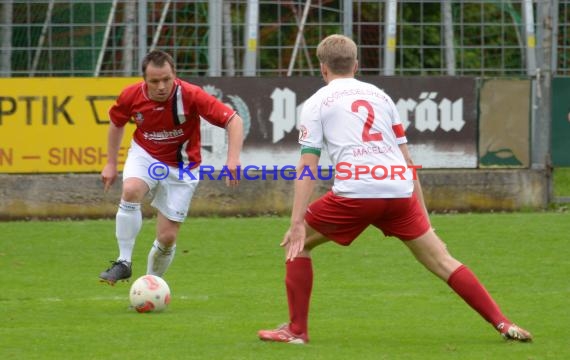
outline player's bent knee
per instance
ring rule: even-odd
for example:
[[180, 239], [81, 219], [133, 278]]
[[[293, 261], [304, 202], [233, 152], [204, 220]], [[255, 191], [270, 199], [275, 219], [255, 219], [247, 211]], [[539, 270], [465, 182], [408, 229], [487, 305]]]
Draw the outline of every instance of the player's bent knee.
[[313, 232], [311, 235], [307, 236], [306, 240], [305, 241], [304, 250], [302, 251], [306, 251], [309, 252], [316, 247], [331, 240], [327, 238], [323, 235], [317, 232]]
[[123, 183], [122, 194], [122, 199], [126, 201], [133, 202], [141, 202], [144, 197], [149, 190], [148, 186], [143, 180], [133, 178], [129, 178]]
[[174, 233], [163, 233], [158, 235], [157, 239], [158, 241], [161, 245], [169, 247], [173, 246], [176, 242], [177, 235]]

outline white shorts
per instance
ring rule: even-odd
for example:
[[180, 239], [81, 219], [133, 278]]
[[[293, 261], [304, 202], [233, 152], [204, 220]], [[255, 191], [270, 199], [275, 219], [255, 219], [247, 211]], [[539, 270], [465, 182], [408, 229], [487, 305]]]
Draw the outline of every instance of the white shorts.
[[199, 182], [199, 168], [191, 170], [192, 176], [175, 167], [168, 166], [154, 158], [134, 141], [131, 141], [131, 146], [123, 170], [123, 181], [128, 178], [138, 178], [144, 181], [148, 186], [153, 199], [151, 205], [159, 211], [167, 218], [176, 222], [183, 222], [187, 215], [194, 192]]

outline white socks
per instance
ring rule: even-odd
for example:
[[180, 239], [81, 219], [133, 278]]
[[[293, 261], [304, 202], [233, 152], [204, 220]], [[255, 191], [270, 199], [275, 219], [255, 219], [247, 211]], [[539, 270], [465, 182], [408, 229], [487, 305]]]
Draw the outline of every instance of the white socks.
[[[116, 234], [119, 251], [118, 261], [123, 261], [132, 262], [132, 255], [136, 239], [142, 226], [142, 215], [140, 203], [132, 203], [121, 200], [118, 211], [116, 215]], [[174, 257], [176, 246], [166, 247], [155, 240], [148, 256], [147, 270], [147, 274], [150, 274], [162, 277], [170, 265]]]
[[119, 251], [119, 256], [118, 261], [123, 260], [131, 263], [132, 254], [136, 238], [142, 226], [142, 220], [141, 203], [133, 203], [127, 202], [121, 199], [116, 217], [116, 234]]
[[148, 256], [147, 269], [147, 274], [154, 275], [162, 277], [170, 265], [173, 259], [175, 254], [176, 246], [166, 247], [158, 242], [159, 241], [155, 239]]

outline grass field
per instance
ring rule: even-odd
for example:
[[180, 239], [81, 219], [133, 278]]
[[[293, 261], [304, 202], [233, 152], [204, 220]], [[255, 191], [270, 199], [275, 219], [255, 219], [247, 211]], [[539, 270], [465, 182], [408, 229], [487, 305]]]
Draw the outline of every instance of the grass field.
[[[257, 340], [256, 333], [259, 328], [273, 327], [287, 320], [282, 249], [278, 245], [288, 221], [284, 218], [189, 218], [182, 230], [174, 263], [165, 277], [172, 289], [173, 301], [165, 313], [139, 314], [128, 308], [128, 282], [112, 287], [100, 284], [96, 277], [116, 255], [113, 221], [12, 222], [0, 223], [0, 359], [373, 359], [569, 359], [570, 313], [568, 309], [570, 294], [570, 214], [562, 212], [538, 213], [435, 215], [433, 223], [453, 254], [471, 267], [493, 295], [508, 316], [533, 332], [536, 342], [528, 344], [506, 342], [443, 283], [421, 268], [398, 240], [381, 237], [370, 228], [349, 249], [329, 244], [315, 250], [313, 256], [315, 277], [310, 326], [311, 343], [305, 346], [265, 343]], [[154, 233], [154, 221], [146, 220], [135, 251], [133, 276], [142, 275], [146, 266], [146, 255]]]
[[554, 169], [553, 174], [554, 192], [554, 196], [570, 196], [570, 167], [560, 167]]

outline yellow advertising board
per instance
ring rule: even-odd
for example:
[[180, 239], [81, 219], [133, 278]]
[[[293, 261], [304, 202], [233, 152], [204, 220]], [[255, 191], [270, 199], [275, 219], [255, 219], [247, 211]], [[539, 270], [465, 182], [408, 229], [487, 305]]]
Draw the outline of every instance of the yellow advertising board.
[[[9, 78], [0, 80], [0, 173], [59, 173], [100, 172], [105, 164], [107, 155], [107, 133], [109, 122], [108, 111], [123, 88], [142, 78]], [[119, 155], [119, 164], [123, 164], [132, 134], [135, 128], [135, 124], [127, 124], [123, 141]]]

